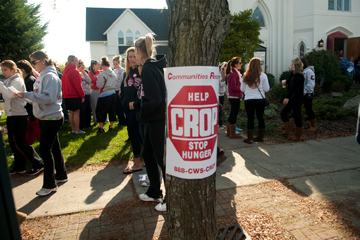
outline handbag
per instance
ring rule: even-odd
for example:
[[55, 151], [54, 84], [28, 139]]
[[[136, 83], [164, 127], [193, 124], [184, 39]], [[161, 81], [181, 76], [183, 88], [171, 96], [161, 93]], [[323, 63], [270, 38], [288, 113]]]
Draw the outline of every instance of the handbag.
[[259, 88], [255, 82], [255, 86], [256, 84], [258, 91], [259, 89], [260, 94], [262, 97], [264, 101], [265, 107], [269, 106], [270, 103], [269, 102], [262, 94]]

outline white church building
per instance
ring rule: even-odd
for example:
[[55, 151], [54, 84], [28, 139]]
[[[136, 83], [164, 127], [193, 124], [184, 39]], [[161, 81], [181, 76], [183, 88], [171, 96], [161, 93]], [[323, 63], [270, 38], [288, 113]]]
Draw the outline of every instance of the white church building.
[[[347, 58], [351, 56], [357, 58], [360, 54], [360, 0], [233, 0], [229, 0], [229, 8], [231, 13], [236, 13], [248, 9], [253, 9], [253, 19], [258, 20], [261, 26], [260, 37], [263, 43], [256, 55], [262, 58], [269, 72], [278, 77], [283, 71], [288, 69], [292, 59], [303, 56], [314, 49], [328, 49], [336, 52], [342, 50]], [[124, 53], [134, 40], [141, 36], [145, 36], [149, 32], [155, 32], [156, 38], [157, 50], [159, 54], [166, 54], [168, 41], [168, 9], [121, 9], [99, 8], [87, 8], [86, 25], [86, 41], [90, 42], [91, 59], [99, 59], [106, 54], [110, 59], [115, 55]]]

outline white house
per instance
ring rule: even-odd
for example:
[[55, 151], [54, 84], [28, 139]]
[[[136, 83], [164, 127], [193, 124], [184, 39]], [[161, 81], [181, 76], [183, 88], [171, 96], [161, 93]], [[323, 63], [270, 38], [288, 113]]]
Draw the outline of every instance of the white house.
[[110, 61], [114, 55], [123, 55], [128, 47], [133, 46], [136, 39], [144, 36], [148, 33], [156, 33], [155, 39], [156, 48], [158, 54], [167, 54], [168, 36], [168, 9], [120, 9], [98, 8], [86, 8], [86, 41], [90, 43], [91, 58], [98, 60], [103, 56], [108, 56]]
[[[259, 21], [261, 25], [260, 36], [263, 42], [256, 55], [262, 57], [269, 71], [277, 77], [284, 71], [288, 69], [292, 59], [302, 56], [314, 49], [327, 49], [335, 51], [344, 50], [345, 56], [357, 58], [360, 54], [360, 27], [356, 24], [360, 24], [360, 0], [233, 0], [229, 0], [229, 7], [232, 14], [248, 9], [253, 9], [253, 18]], [[115, 55], [124, 53], [127, 48], [137, 37], [142, 36], [149, 32], [153, 32], [157, 35], [155, 40], [158, 46], [158, 53], [166, 54], [168, 39], [168, 9], [121, 9], [87, 8], [86, 35], [86, 41], [90, 42], [91, 59], [98, 59], [102, 56], [107, 55], [111, 57]], [[323, 40], [323, 46], [319, 45]]]

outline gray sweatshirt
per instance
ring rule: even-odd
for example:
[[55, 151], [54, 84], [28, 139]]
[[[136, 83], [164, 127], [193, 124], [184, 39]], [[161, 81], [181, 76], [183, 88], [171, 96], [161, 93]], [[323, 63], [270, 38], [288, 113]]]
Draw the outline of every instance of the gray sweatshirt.
[[24, 99], [18, 98], [15, 97], [9, 87], [13, 87], [20, 92], [26, 91], [26, 87], [25, 86], [24, 81], [20, 76], [19, 74], [15, 74], [9, 78], [4, 81], [4, 83], [0, 81], [0, 91], [3, 95], [5, 104], [4, 103], [5, 112], [6, 116], [24, 116], [28, 115], [28, 114], [25, 108], [26, 102]]
[[117, 79], [116, 84], [115, 90], [118, 91], [120, 91], [120, 87], [122, 82], [122, 75], [124, 71], [124, 68], [120, 67], [118, 69], [114, 69], [114, 73], [115, 73]]
[[35, 117], [44, 120], [53, 120], [62, 118], [63, 116], [61, 104], [62, 100], [62, 91], [61, 82], [54, 66], [48, 66], [42, 71], [33, 86], [33, 92], [25, 92], [24, 97], [30, 99], [33, 103], [33, 113]]
[[308, 66], [303, 72], [305, 80], [304, 83], [304, 93], [313, 93], [313, 92], [315, 85], [315, 78], [314, 67], [312, 66]]
[[85, 94], [86, 95], [90, 95], [90, 88], [91, 80], [89, 76], [85, 73], [85, 75], [81, 73], [80, 72], [82, 79], [82, 87]]
[[106, 70], [100, 73], [97, 80], [96, 84], [99, 89], [100, 89], [100, 93], [99, 97], [104, 94], [109, 93], [115, 92], [115, 88], [117, 79], [115, 74], [114, 71], [109, 68], [109, 69]]

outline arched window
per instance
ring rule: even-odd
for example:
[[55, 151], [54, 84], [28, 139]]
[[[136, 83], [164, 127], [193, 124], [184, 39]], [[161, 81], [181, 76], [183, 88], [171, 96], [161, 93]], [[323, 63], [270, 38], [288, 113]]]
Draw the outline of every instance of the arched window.
[[[133, 34], [131, 30], [128, 30], [126, 33], [126, 45], [131, 45], [133, 44], [134, 39], [133, 38]], [[130, 43], [131, 41], [131, 44]]]
[[265, 27], [265, 22], [264, 17], [260, 9], [259, 8], [258, 6], [253, 13], [252, 18], [252, 20], [257, 20], [260, 24], [261, 27]]
[[305, 45], [302, 41], [300, 44], [299, 53], [299, 57], [302, 58], [305, 56]]
[[118, 34], [118, 44], [124, 44], [124, 35], [122, 31], [119, 31]]
[[141, 37], [141, 35], [139, 31], [136, 31], [135, 36], [135, 40]]

